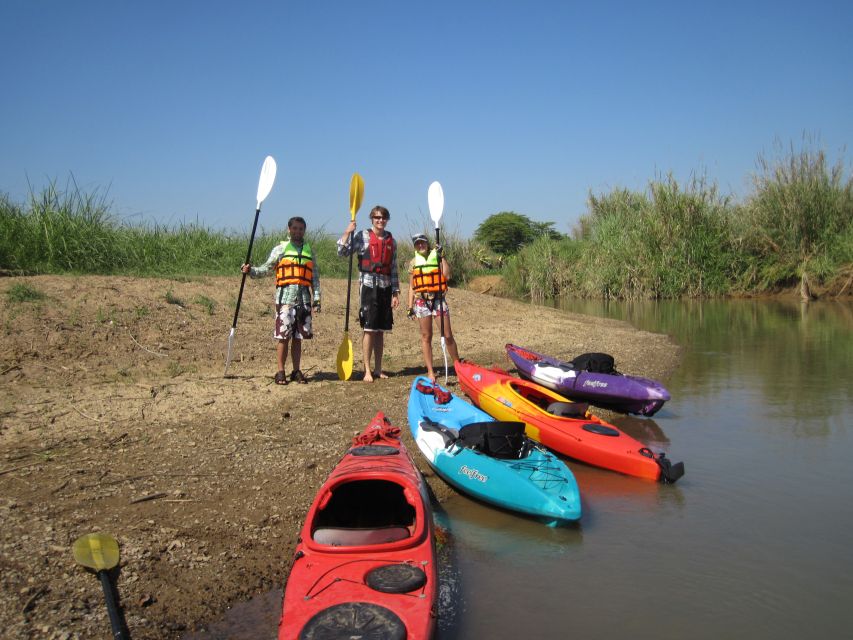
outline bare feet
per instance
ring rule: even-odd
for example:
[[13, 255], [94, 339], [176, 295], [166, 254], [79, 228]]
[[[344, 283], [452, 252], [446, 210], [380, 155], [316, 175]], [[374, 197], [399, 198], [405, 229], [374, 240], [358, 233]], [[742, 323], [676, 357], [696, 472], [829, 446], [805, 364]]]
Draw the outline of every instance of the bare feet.
[[380, 379], [387, 379], [388, 377], [388, 375], [381, 371], [377, 374], [373, 374]]
[[374, 379], [371, 373], [366, 371], [363, 380], [365, 382], [369, 382], [373, 383]]

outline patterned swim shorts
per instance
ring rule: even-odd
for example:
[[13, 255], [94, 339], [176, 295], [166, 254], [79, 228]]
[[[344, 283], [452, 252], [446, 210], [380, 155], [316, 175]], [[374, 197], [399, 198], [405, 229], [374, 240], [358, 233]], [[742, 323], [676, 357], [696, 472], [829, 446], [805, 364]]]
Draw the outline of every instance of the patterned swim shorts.
[[277, 304], [274, 332], [273, 337], [277, 340], [286, 340], [292, 337], [296, 339], [310, 339], [313, 337], [312, 328], [312, 314], [310, 306], [299, 304], [295, 305]]
[[414, 302], [413, 309], [417, 318], [424, 318], [430, 316], [438, 317], [440, 315], [449, 316], [449, 308], [445, 299], [442, 300], [440, 306], [435, 299], [430, 300], [419, 297], [415, 297]]

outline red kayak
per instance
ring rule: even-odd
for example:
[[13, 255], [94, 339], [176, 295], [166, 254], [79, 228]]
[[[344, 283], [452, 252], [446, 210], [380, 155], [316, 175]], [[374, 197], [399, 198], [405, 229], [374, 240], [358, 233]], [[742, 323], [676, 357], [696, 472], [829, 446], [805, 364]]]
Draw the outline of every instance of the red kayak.
[[454, 367], [460, 386], [476, 405], [497, 420], [525, 422], [525, 435], [559, 453], [583, 462], [629, 475], [670, 483], [677, 481], [684, 473], [684, 463], [673, 463], [661, 452], [656, 454], [632, 437], [588, 412], [588, 404], [571, 402], [554, 391], [533, 382], [515, 377], [497, 368], [487, 369], [468, 362], [456, 361]]
[[309, 510], [299, 538], [285, 591], [278, 638], [303, 640], [369, 638], [417, 640], [431, 638], [435, 629], [437, 600], [437, 574], [432, 513], [425, 483], [400, 439], [400, 431], [380, 412], [353, 444], [320, 488]]

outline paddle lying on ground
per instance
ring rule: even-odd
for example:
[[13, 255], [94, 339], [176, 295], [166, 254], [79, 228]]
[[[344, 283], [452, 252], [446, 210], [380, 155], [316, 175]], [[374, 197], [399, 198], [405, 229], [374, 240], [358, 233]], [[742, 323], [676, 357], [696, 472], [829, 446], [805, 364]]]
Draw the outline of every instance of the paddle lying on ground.
[[104, 592], [110, 622], [114, 639], [120, 640], [129, 639], [129, 635], [126, 629], [126, 625], [117, 605], [109, 573], [119, 562], [119, 551], [117, 541], [109, 535], [101, 533], [86, 534], [78, 539], [73, 543], [73, 554], [76, 562], [95, 572], [99, 578]]
[[[436, 244], [440, 248], [440, 233], [439, 222], [442, 216], [444, 205], [444, 200], [443, 189], [438, 181], [433, 181], [428, 188], [428, 204], [431, 218], [435, 226]], [[445, 371], [445, 385], [447, 385], [448, 369], [446, 342], [444, 334], [444, 314], [442, 309], [443, 301], [443, 297], [441, 289], [442, 271], [442, 255], [440, 250], [437, 256], [439, 268], [438, 267], [439, 281], [439, 290], [436, 294], [436, 301], [439, 312], [441, 337], [440, 338], [444, 361]]]
[[[267, 156], [262, 166], [257, 193], [257, 203], [254, 221], [250, 237], [245, 264], [250, 264], [252, 248], [262, 203], [270, 193], [276, 176], [277, 166], [273, 156]], [[229, 334], [224, 376], [227, 377], [232, 356], [233, 342], [236, 331], [237, 321], [247, 274], [243, 272], [231, 330]]]
[[[337, 354], [336, 365], [338, 375], [340, 380], [347, 380], [352, 376], [353, 360], [353, 353], [352, 344], [348, 330], [350, 312], [351, 286], [353, 263], [353, 254], [350, 253], [349, 258], [348, 279], [346, 305], [344, 335]], [[351, 221], [354, 221], [363, 199], [364, 181], [358, 173], [354, 173], [351, 180], [350, 191], [350, 203]], [[354, 232], [349, 237], [348, 244], [352, 244]]]

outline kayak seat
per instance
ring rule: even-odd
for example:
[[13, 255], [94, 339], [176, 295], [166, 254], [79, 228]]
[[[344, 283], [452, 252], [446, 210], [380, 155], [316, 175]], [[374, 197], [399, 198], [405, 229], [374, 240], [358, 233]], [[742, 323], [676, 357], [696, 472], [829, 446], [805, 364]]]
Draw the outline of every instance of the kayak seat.
[[408, 528], [400, 526], [388, 526], [375, 528], [345, 528], [327, 527], [319, 528], [314, 531], [313, 538], [316, 543], [332, 546], [357, 546], [382, 544], [402, 540], [411, 536]]
[[464, 425], [459, 431], [459, 439], [461, 444], [466, 447], [480, 452], [490, 457], [498, 459], [519, 459], [524, 457], [529, 453], [528, 440], [524, 435], [525, 427], [524, 422], [512, 421], [485, 421]]
[[448, 447], [458, 440], [458, 432], [454, 429], [447, 427], [424, 416], [423, 416], [419, 426], [425, 431], [430, 432], [436, 432], [440, 434], [444, 442], [445, 447]]
[[560, 402], [553, 402], [548, 405], [546, 409], [547, 412], [559, 417], [584, 418], [588, 409], [589, 405], [586, 403]]

